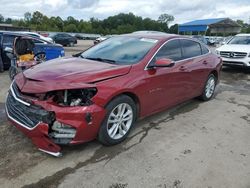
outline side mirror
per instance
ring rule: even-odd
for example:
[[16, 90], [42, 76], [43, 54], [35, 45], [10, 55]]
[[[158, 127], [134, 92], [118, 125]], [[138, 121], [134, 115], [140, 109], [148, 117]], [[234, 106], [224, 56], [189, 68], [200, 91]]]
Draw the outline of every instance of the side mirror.
[[165, 58], [161, 58], [161, 59], [156, 60], [155, 64], [152, 66], [157, 67], [171, 67], [175, 65], [173, 64], [175, 64], [173, 60]]
[[5, 47], [4, 50], [5, 52], [9, 53], [13, 53], [13, 48], [9, 47]]

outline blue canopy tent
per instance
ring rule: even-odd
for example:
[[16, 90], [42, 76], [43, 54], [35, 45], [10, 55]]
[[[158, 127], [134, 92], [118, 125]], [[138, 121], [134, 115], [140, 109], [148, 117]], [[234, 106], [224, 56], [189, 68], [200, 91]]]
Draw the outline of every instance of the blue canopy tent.
[[178, 27], [179, 34], [181, 32], [185, 33], [188, 32], [202, 32], [206, 33], [206, 32], [209, 28], [211, 31], [211, 33], [236, 33], [240, 32], [241, 26], [236, 22], [228, 18], [217, 18], [213, 19], [209, 19], [197, 20], [189, 22], [182, 24], [181, 23]]

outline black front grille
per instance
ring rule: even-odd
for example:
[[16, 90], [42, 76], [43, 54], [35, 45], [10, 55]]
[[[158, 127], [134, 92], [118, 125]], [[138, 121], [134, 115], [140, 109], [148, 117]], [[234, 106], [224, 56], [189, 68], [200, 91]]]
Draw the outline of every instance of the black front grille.
[[45, 110], [38, 106], [31, 104], [28, 106], [24, 104], [19, 101], [13, 96], [12, 92], [13, 90], [15, 93], [15, 97], [20, 96], [20, 92], [19, 94], [12, 86], [12, 91], [11, 91], [9, 92], [6, 103], [6, 108], [9, 118], [15, 121], [21, 125], [26, 127], [27, 128], [32, 128], [36, 126], [39, 122], [43, 122], [49, 124], [50, 124], [54, 121], [55, 117], [53, 112], [50, 112]]
[[240, 66], [244, 66], [246, 65], [242, 62], [237, 62], [233, 61], [235, 62], [229, 61], [223, 61], [223, 64], [226, 65], [231, 65]]

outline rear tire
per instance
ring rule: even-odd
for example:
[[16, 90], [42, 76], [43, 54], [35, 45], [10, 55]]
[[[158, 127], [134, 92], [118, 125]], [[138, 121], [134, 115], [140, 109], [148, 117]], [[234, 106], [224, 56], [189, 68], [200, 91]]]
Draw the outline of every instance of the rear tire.
[[216, 85], [217, 79], [214, 74], [211, 74], [209, 75], [204, 87], [202, 95], [199, 97], [201, 100], [206, 101], [210, 100], [214, 95], [214, 93]]
[[120, 143], [124, 140], [125, 140], [134, 124], [136, 117], [137, 112], [136, 111], [136, 106], [133, 100], [129, 97], [125, 95], [122, 95], [112, 100], [106, 107], [107, 113], [101, 125], [98, 135], [98, 140], [104, 145], [114, 145]]

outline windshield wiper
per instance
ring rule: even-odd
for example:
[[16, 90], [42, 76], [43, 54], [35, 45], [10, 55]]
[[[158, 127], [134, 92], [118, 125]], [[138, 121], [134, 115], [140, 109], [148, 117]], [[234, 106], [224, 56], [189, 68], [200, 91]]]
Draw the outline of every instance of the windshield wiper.
[[116, 62], [115, 60], [108, 59], [97, 57], [98, 58], [88, 57], [82, 57], [86, 59], [98, 61], [105, 62], [113, 64], [117, 63]]

